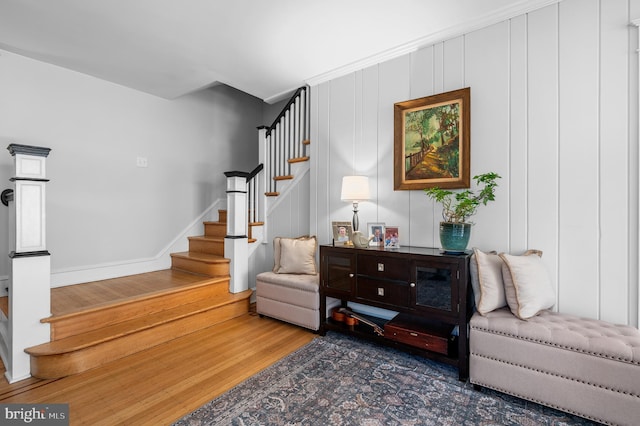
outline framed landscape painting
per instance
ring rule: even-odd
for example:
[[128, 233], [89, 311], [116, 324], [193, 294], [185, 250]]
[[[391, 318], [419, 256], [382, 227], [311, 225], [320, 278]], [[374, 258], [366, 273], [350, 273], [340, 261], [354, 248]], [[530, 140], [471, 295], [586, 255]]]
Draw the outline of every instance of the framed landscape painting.
[[435, 187], [451, 189], [456, 188], [470, 188], [470, 87], [453, 91], [394, 104], [394, 190], [415, 190]]

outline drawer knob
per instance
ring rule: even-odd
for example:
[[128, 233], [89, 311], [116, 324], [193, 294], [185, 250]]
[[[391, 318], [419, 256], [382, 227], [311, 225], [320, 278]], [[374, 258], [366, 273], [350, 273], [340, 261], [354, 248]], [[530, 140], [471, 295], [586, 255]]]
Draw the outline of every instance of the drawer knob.
[[353, 272], [352, 274], [351, 272], [349, 275], [350, 278], [353, 278], [354, 276]]
[[384, 296], [384, 288], [378, 288], [377, 290], [378, 296]]
[[414, 282], [411, 282], [410, 285], [410, 287], [414, 288], [416, 285]]
[[377, 270], [380, 272], [384, 272], [384, 264], [382, 263], [378, 263], [377, 266]]

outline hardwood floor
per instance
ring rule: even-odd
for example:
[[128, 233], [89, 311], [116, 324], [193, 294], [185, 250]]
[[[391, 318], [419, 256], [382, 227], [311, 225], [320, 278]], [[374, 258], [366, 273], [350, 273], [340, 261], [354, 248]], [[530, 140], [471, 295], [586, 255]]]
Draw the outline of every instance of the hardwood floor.
[[316, 335], [305, 329], [267, 318], [261, 318], [253, 312], [239, 317], [86, 372], [55, 380], [28, 379], [10, 385], [0, 378], [0, 403], [68, 403], [70, 407], [70, 425], [168, 425], [314, 339]]

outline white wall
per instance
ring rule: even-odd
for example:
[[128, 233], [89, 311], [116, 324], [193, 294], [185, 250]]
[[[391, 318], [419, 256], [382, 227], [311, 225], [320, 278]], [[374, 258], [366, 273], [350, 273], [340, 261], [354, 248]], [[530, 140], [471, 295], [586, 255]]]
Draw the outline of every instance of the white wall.
[[[101, 266], [127, 265], [142, 259], [155, 258], [216, 201], [226, 199], [224, 171], [233, 170], [251, 171], [258, 163], [257, 126], [262, 124], [262, 101], [237, 90], [221, 85], [170, 101], [84, 75], [0, 50], [0, 146], [15, 143], [48, 147], [52, 149], [47, 162], [47, 240], [54, 274], [64, 275], [76, 271], [99, 270]], [[9, 188], [13, 169], [11, 154], [0, 152], [0, 189]], [[0, 277], [6, 279], [8, 272], [7, 247], [0, 244]], [[0, 205], [0, 241], [7, 241], [7, 209]], [[148, 159], [148, 168], [135, 167], [138, 155]], [[217, 219], [217, 208], [212, 217]]]
[[351, 219], [351, 206], [339, 200], [341, 177], [352, 173], [370, 176], [374, 200], [360, 204], [360, 223], [377, 222], [400, 226], [402, 245], [439, 246], [438, 229], [440, 210], [420, 191], [393, 191], [393, 103], [465, 87], [471, 87], [471, 175], [494, 171], [502, 175], [495, 202], [481, 209], [475, 217], [470, 247], [518, 253], [530, 248], [540, 249], [557, 292], [557, 310], [619, 323], [637, 325], [638, 295], [637, 253], [638, 245], [637, 127], [638, 123], [637, 28], [628, 24], [640, 14], [640, 0], [565, 0], [560, 3], [428, 46], [411, 53], [312, 87], [312, 125], [311, 227], [323, 244], [331, 241], [330, 221]]

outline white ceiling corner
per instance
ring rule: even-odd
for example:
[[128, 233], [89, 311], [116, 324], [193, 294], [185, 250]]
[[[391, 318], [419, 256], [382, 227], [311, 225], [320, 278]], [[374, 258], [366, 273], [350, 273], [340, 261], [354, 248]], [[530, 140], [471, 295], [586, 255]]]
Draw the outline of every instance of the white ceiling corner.
[[191, 0], [187, 2], [167, 0], [0, 0], [0, 49], [70, 69], [164, 98], [172, 99], [222, 82], [271, 103], [284, 98], [303, 84], [314, 85], [447, 39], [561, 1], [557, 0], [400, 0], [392, 2], [385, 0], [330, 0], [301, 2], [297, 0]]

